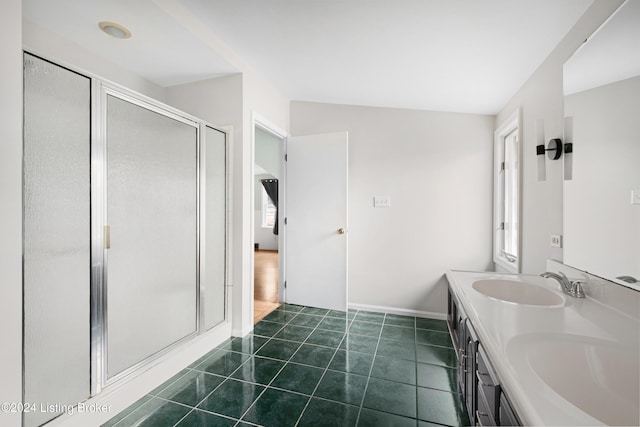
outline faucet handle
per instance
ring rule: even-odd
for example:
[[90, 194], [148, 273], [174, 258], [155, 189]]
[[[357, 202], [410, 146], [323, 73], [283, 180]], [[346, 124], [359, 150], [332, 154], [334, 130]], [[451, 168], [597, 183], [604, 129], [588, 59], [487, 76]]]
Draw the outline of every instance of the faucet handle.
[[584, 298], [585, 296], [582, 285], [586, 282], [582, 280], [574, 280], [576, 281], [571, 281], [572, 291], [575, 297], [580, 298]]

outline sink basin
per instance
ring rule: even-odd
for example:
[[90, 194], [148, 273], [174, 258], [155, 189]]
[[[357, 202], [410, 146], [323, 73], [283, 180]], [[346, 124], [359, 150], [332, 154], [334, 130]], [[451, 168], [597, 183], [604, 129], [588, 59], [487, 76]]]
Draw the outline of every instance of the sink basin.
[[506, 280], [481, 280], [477, 281], [472, 284], [473, 289], [489, 297], [503, 301], [520, 304], [539, 306], [561, 306], [564, 302], [564, 298], [560, 294], [539, 286], [534, 285], [518, 281]]
[[640, 425], [640, 366], [637, 349], [623, 347], [613, 342], [568, 334], [522, 335], [510, 341], [507, 350], [521, 361], [526, 359], [526, 369], [530, 369], [543, 383], [563, 399], [603, 423], [610, 425]]

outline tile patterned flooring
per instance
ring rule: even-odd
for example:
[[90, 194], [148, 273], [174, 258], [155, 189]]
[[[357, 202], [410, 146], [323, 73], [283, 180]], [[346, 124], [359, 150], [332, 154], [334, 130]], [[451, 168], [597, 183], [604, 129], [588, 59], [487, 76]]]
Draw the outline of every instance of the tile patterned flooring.
[[343, 312], [285, 304], [256, 324], [252, 335], [228, 340], [160, 386], [102, 426], [139, 426], [256, 426], [364, 426], [423, 427], [441, 425], [469, 425], [469, 420], [456, 386], [456, 356], [444, 321], [362, 311]]

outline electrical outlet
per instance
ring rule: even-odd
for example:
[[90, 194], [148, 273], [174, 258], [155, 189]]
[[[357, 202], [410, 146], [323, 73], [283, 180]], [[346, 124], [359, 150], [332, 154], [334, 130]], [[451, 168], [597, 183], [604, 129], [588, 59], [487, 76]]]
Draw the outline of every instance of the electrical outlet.
[[562, 247], [562, 236], [560, 235], [551, 235], [550, 239], [550, 243], [551, 247], [563, 248]]
[[640, 205], [640, 190], [636, 189], [631, 191], [631, 204], [634, 205]]

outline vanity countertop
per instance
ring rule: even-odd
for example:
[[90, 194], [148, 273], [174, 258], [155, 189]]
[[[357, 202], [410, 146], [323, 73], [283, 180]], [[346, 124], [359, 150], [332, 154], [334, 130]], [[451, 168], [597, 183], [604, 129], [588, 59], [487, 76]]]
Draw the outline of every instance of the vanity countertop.
[[[557, 281], [533, 275], [525, 275], [456, 271], [448, 271], [446, 275], [450, 285], [471, 321], [485, 350], [492, 361], [498, 377], [516, 411], [525, 425], [640, 425], [640, 314], [636, 308], [640, 302], [640, 292], [624, 289], [624, 305], [609, 304], [608, 294], [622, 292], [616, 284], [585, 283], [586, 298], [576, 298], [563, 294]], [[473, 283], [480, 281], [519, 281], [532, 286], [532, 290], [547, 294], [553, 291], [552, 302], [545, 305], [533, 305], [510, 302], [490, 297], [474, 288]]]

